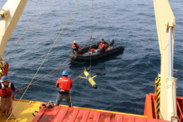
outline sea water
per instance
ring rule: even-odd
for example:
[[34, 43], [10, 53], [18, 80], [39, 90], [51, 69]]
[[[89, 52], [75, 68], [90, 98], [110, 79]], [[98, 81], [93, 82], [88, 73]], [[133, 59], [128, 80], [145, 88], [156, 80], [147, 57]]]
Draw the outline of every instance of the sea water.
[[[88, 44], [98, 42], [102, 37], [106, 42], [113, 38], [115, 41], [115, 45], [120, 45], [125, 46], [125, 50], [121, 53], [114, 55], [92, 63], [78, 62], [71, 63], [67, 68], [68, 73], [70, 78], [73, 79], [82, 73], [85, 67], [89, 67], [91, 64], [91, 76], [96, 75], [98, 76], [94, 79], [98, 87], [98, 88], [94, 90], [87, 80], [80, 78], [73, 82], [73, 86], [71, 90], [72, 104], [76, 106], [122, 112], [130, 113], [143, 114], [146, 94], [153, 93], [154, 91], [154, 80], [160, 70], [160, 53], [155, 20], [154, 9], [152, 0], [129, 0], [131, 1], [117, 0], [113, 1], [109, 0], [93, 0], [92, 36], [93, 41]], [[23, 37], [9, 53], [5, 56], [5, 60], [9, 63], [9, 78], [14, 84], [17, 89], [27, 86], [32, 79], [63, 27], [77, 3], [77, 0], [54, 0], [32, 27]], [[71, 46], [74, 40], [82, 47], [91, 36], [91, 22], [92, 0], [81, 0], [61, 34], [38, 73], [36, 75], [33, 82], [43, 77], [56, 68], [70, 57], [67, 56], [71, 50]], [[177, 93], [178, 96], [182, 96], [183, 90], [183, 50], [182, 38], [183, 24], [183, 2], [180, 0], [171, 0], [170, 3], [176, 19], [175, 36], [174, 61], [174, 69], [179, 70], [177, 74], [174, 74], [174, 77], [178, 78], [177, 85], [178, 86]], [[55, 101], [58, 90], [55, 85], [57, 79], [61, 76], [60, 72], [69, 64], [70, 60], [54, 72], [36, 83], [32, 86], [36, 86], [48, 82], [48, 83], [39, 87], [28, 89], [23, 99], [28, 100], [41, 101], [46, 102], [50, 100]], [[5, 52], [9, 50], [13, 44], [17, 41], [26, 30], [41, 12], [50, 0], [29, 0], [17, 25], [12, 35], [7, 44]], [[7, 0], [1, 0], [0, 6], [1, 8]], [[24, 90], [17, 95], [18, 100], [22, 95]], [[66, 100], [61, 103], [67, 105]]]

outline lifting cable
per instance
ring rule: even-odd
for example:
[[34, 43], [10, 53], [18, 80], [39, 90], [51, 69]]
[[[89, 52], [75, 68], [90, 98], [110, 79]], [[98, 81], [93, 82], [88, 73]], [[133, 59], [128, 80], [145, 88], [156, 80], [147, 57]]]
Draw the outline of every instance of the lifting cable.
[[69, 17], [62, 29], [57, 37], [54, 42], [52, 46], [45, 57], [38, 69], [34, 76], [25, 90], [23, 94], [16, 105], [15, 106], [10, 115], [6, 121], [7, 122], [10, 118], [16, 108], [20, 102], [20, 101], [23, 97], [31, 84], [37, 74], [42, 66], [47, 57], [51, 51], [56, 42], [61, 34], [66, 25], [71, 17], [73, 13], [78, 5], [80, 1], [81, 0], [78, 0], [78, 1], [75, 7]]
[[[72, 80], [73, 82], [79, 78], [80, 78], [81, 75], [83, 75], [85, 73], [83, 72]], [[38, 86], [34, 86], [34, 87], [32, 87], [32, 88], [39, 87], [46, 84], [49, 82], [53, 79], [50, 80], [51, 80], [45, 83]], [[16, 96], [18, 93], [15, 93], [15, 95], [13, 96], [13, 100], [15, 100]], [[90, 69], [90, 67], [87, 68], [86, 70], [89, 70]], [[12, 108], [12, 103], [14, 102], [12, 101], [12, 103], [11, 103], [11, 108], [10, 109]], [[12, 115], [15, 118], [13, 114]], [[60, 73], [58, 74], [59, 75]], [[9, 113], [8, 114], [9, 115]], [[30, 88], [31, 88], [31, 87]], [[10, 112], [10, 111], [9, 112]]]
[[[92, 24], [93, 12], [93, 0], [92, 0], [92, 4], [91, 13], [91, 38], [90, 49], [91, 51], [92, 40], [93, 42], [92, 35]], [[91, 67], [91, 53], [93, 52], [90, 52], [90, 67]], [[90, 73], [91, 75], [91, 70], [92, 68], [90, 68]]]
[[[89, 38], [88, 40], [85, 44], [81, 49], [81, 50], [78, 51], [77, 56], [76, 54], [71, 57], [71, 58], [76, 55], [76, 57], [62, 70], [63, 71], [58, 74], [53, 78], [47, 82], [37, 86], [30, 87], [28, 88], [32, 88], [36, 87], [41, 86], [48, 83], [49, 82], [59, 75], [72, 63], [82, 50], [90, 40]], [[70, 59], [69, 57], [65, 62], [60, 65], [52, 71], [46, 75], [36, 81], [32, 83], [31, 84], [31, 85], [39, 81], [52, 73], [57, 69], [60, 67]], [[27, 85], [26, 87], [24, 87], [18, 90], [20, 91], [28, 87]], [[76, 80], [76, 79], [75, 78], [75, 80]]]
[[22, 35], [15, 43], [3, 56], [3, 57], [6, 56], [9, 51], [20, 41], [20, 39], [24, 38], [23, 37], [35, 23], [45, 11], [52, 2], [54, 0], [50, 0], [43, 10], [41, 12], [37, 17], [28, 28]]
[[[71, 58], [74, 56], [76, 55], [76, 57], [63, 69], [65, 70], [75, 59], [86, 45], [90, 40], [89, 38], [88, 40], [85, 44], [81, 49], [81, 50], [78, 51], [78, 53], [74, 54]], [[39, 81], [45, 77], [52, 73], [61, 66], [69, 60], [70, 58], [68, 58], [65, 62], [60, 65], [52, 71], [46, 75], [36, 81], [31, 84], [31, 85]], [[62, 70], [63, 71], [58, 74], [53, 78], [45, 83], [41, 84], [37, 86], [30, 87], [28, 88], [33, 88], [42, 86], [53, 80], [53, 79], [59, 75], [64, 71]], [[84, 72], [83, 72], [71, 81], [73, 81], [73, 82], [79, 78], [80, 76], [84, 74]], [[18, 90], [20, 91], [28, 87], [27, 85], [26, 87], [24, 87]], [[19, 93], [15, 93], [14, 97], [13, 95], [13, 100], [17, 97], [15, 96]], [[12, 109], [12, 104], [13, 102], [12, 100], [11, 107]], [[87, 68], [87, 69], [88, 70], [90, 67]], [[9, 116], [9, 113], [8, 114]]]
[[[79, 54], [85, 46], [89, 41], [90, 39], [92, 42], [92, 25], [93, 11], [93, 0], [92, 1], [92, 5], [91, 18], [91, 37], [85, 44], [82, 48], [77, 54]], [[52, 73], [57, 69], [63, 65], [63, 64], [69, 60], [69, 57], [65, 62], [60, 65], [52, 71], [46, 75], [36, 81], [31, 84], [31, 85], [39, 81], [47, 76]], [[37, 86], [31, 87], [28, 88], [33, 88], [41, 86], [46, 84], [52, 80], [60, 74], [60, 73], [53, 78], [47, 82]], [[70, 64], [71, 63], [74, 61], [74, 60], [78, 55], [64, 68], [64, 71]], [[28, 87], [26, 85], [26, 87], [19, 89], [20, 92], [22, 90]], [[91, 55], [90, 57], [90, 68], [91, 66]], [[91, 73], [91, 68], [90, 70], [90, 75]], [[90, 48], [91, 50], [91, 46], [90, 44]], [[75, 56], [74, 54], [72, 57]], [[72, 80], [74, 81], [77, 79]]]
[[[46, 75], [36, 81], [35, 81], [32, 83], [30, 84], [32, 85], [37, 82], [44, 78], [52, 73], [60, 67], [67, 62], [70, 58], [68, 58], [68, 59], [56, 68]], [[81, 50], [78, 51], [77, 55], [75, 53], [72, 57], [71, 55], [71, 58], [75, 56], [76, 55], [76, 57], [69, 63], [72, 63], [78, 55], [86, 45], [89, 41], [91, 39], [89, 39], [81, 49]], [[20, 91], [26, 88], [28, 88], [26, 87], [28, 86], [24, 87], [18, 90]], [[28, 87], [31, 88], [33, 87]]]
[[[30, 87], [28, 88], [33, 88], [42, 86], [46, 84], [52, 80], [57, 76], [61, 74], [60, 73], [53, 78], [45, 83], [42, 84], [37, 86]], [[72, 80], [73, 82], [77, 80], [80, 76], [84, 74], [84, 72], [81, 73], [81, 74], [76, 77]], [[16, 92], [15, 95], [14, 94], [13, 99], [15, 99], [17, 94]], [[25, 89], [26, 87], [22, 88], [18, 91]], [[85, 70], [88, 70], [92, 67], [89, 67]]]

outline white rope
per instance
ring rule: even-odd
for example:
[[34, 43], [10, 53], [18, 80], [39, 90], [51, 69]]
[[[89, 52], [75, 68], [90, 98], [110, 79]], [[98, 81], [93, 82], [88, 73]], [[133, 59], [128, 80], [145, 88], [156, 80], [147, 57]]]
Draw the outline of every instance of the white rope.
[[[92, 0], [92, 4], [91, 15], [91, 38], [90, 42], [91, 41], [90, 45], [90, 49], [91, 51], [92, 40], [93, 42], [92, 37], [92, 24], [93, 12], [93, 0]], [[90, 52], [90, 67], [91, 67], [91, 53], [93, 52]], [[90, 68], [90, 73], [91, 75], [91, 70], [92, 68]]]

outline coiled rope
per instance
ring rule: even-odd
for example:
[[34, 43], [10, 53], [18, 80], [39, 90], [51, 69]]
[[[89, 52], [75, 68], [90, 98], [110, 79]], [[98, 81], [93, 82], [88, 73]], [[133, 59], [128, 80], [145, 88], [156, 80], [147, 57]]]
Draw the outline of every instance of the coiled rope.
[[73, 13], [78, 5], [80, 1], [81, 0], [78, 0], [78, 1], [74, 9], [70, 15], [64, 26], [55, 40], [52, 46], [45, 57], [38, 69], [34, 76], [25, 90], [23, 94], [16, 105], [15, 106], [10, 115], [6, 121], [7, 122], [10, 118], [13, 113], [20, 102], [20, 101], [23, 97], [31, 84], [37, 74], [42, 66], [47, 57], [51, 51], [56, 42], [61, 34], [66, 25], [71, 17]]

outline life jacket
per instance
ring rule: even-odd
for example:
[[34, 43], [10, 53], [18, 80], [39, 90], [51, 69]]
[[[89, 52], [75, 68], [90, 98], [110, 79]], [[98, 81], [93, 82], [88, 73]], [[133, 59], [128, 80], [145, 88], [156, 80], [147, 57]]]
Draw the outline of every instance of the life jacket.
[[77, 44], [72, 44], [72, 49], [77, 49], [81, 47]]
[[106, 49], [106, 45], [104, 44], [102, 44], [101, 47], [102, 50], [105, 50]]
[[3, 97], [11, 97], [12, 95], [11, 82], [9, 81], [8, 87], [7, 89], [1, 81], [0, 83], [1, 83], [0, 96]]
[[90, 52], [94, 52], [96, 50], [94, 49], [90, 49]]
[[101, 47], [103, 43], [99, 43], [100, 47]]
[[56, 83], [56, 87], [59, 83], [59, 88], [60, 90], [58, 91], [62, 92], [66, 92], [63, 90], [69, 91], [72, 85], [72, 80], [66, 76], [62, 76], [62, 78], [59, 78]]

